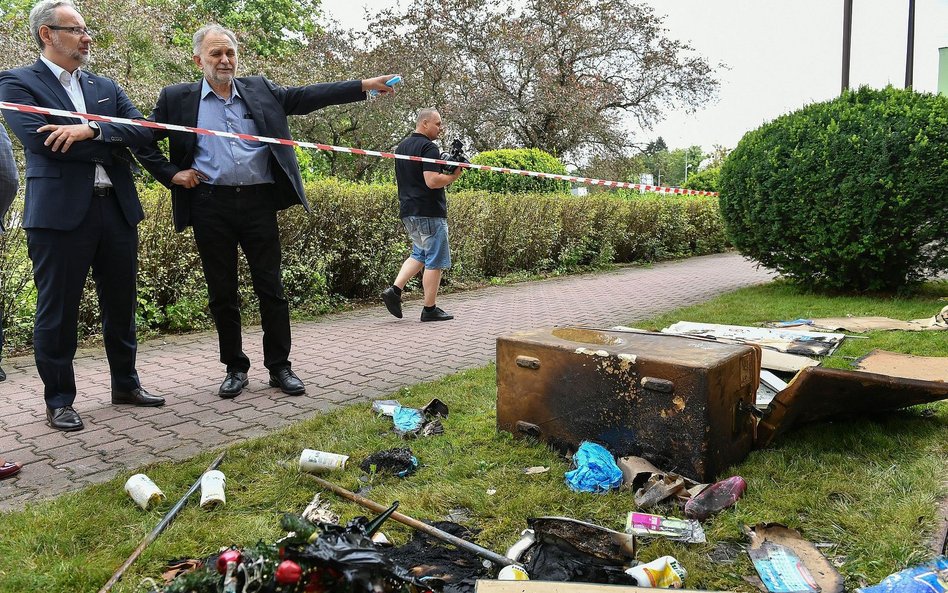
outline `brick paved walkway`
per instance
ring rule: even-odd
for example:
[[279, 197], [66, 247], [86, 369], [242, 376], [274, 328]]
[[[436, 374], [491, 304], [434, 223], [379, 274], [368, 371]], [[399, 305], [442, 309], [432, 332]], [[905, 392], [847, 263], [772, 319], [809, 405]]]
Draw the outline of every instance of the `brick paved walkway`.
[[418, 321], [421, 305], [417, 299], [406, 303], [402, 321], [390, 316], [382, 306], [327, 316], [318, 321], [293, 324], [293, 368], [307, 384], [307, 396], [291, 398], [267, 386], [268, 375], [262, 365], [260, 328], [246, 328], [244, 347], [254, 364], [249, 388], [235, 400], [223, 400], [215, 394], [225, 371], [218, 361], [216, 333], [204, 333], [153, 340], [139, 345], [138, 370], [145, 388], [169, 400], [163, 408], [142, 408], [111, 405], [107, 364], [102, 348], [80, 351], [75, 362], [79, 393], [75, 406], [86, 424], [83, 432], [61, 433], [46, 426], [41, 384], [31, 356], [3, 360], [9, 379], [0, 384], [0, 455], [26, 464], [18, 477], [0, 481], [0, 510], [20, 508], [28, 502], [110, 479], [122, 470], [157, 461], [186, 459], [201, 451], [263, 434], [340, 405], [377, 398], [400, 388], [486, 364], [494, 358], [495, 336], [516, 330], [567, 323], [601, 326], [627, 323], [699, 301], [736, 288], [767, 281], [771, 276], [734, 254], [722, 254], [613, 272], [494, 287], [440, 297], [439, 305], [457, 316], [452, 322], [422, 324]]

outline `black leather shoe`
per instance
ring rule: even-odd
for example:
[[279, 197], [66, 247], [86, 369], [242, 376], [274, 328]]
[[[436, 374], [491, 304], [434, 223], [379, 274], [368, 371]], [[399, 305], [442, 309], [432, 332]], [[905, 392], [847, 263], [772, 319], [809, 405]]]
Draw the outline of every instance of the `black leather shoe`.
[[300, 395], [305, 393], [305, 387], [303, 383], [290, 368], [282, 368], [275, 372], [270, 373], [269, 385], [273, 387], [279, 387], [285, 393], [291, 395]]
[[231, 372], [229, 371], [226, 376], [219, 389], [218, 395], [222, 398], [228, 399], [233, 398], [240, 394], [244, 387], [248, 387], [249, 381], [245, 372]]
[[127, 392], [116, 390], [112, 390], [111, 399], [112, 404], [128, 404], [145, 407], [156, 407], [164, 405], [165, 398], [151, 394], [140, 387]]
[[6, 373], [4, 372], [2, 368], [0, 368], [0, 381], [5, 381], [7, 377], [6, 378]]
[[423, 309], [421, 315], [421, 322], [436, 321], [444, 321], [454, 319], [453, 315], [448, 314], [439, 307], [434, 307], [434, 309], [430, 311]]
[[401, 299], [392, 286], [388, 286], [380, 295], [389, 313], [398, 318], [403, 318]]
[[80, 417], [71, 405], [57, 408], [47, 408], [46, 412], [48, 423], [52, 428], [63, 431], [75, 431], [82, 430], [84, 426]]

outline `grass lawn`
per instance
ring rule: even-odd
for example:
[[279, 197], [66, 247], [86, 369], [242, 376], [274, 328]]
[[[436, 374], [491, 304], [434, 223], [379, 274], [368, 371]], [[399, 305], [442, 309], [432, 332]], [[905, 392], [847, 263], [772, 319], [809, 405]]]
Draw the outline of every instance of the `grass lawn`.
[[[889, 573], [928, 558], [937, 504], [948, 492], [948, 401], [896, 413], [804, 427], [782, 436], [771, 449], [756, 451], [732, 471], [748, 480], [748, 492], [736, 507], [706, 522], [709, 543], [695, 546], [660, 541], [640, 548], [639, 559], [646, 561], [672, 553], [689, 572], [689, 588], [752, 591], [741, 577], [755, 574], [746, 554], [724, 563], [719, 552], [744, 541], [741, 525], [777, 521], [799, 529], [839, 565], [849, 589], [878, 582]], [[568, 464], [544, 447], [495, 432], [495, 371], [489, 366], [393, 394], [405, 405], [420, 405], [437, 396], [450, 406], [445, 435], [408, 442], [423, 466], [410, 478], [374, 477], [368, 497], [385, 504], [399, 499], [402, 512], [420, 519], [440, 519], [454, 509], [467, 509], [471, 525], [481, 530], [477, 543], [502, 553], [517, 539], [529, 516], [565, 515], [621, 530], [626, 513], [634, 508], [630, 491], [598, 495], [572, 493], [562, 481]], [[133, 566], [115, 591], [134, 592], [142, 576], [158, 577], [168, 559], [205, 556], [225, 545], [272, 541], [281, 535], [278, 524], [281, 512], [301, 512], [318, 488], [295, 468], [303, 447], [350, 454], [349, 470], [326, 477], [353, 491], [360, 486], [358, 465], [370, 452], [406, 444], [392, 433], [389, 418], [376, 418], [366, 403], [322, 415], [285, 430], [231, 447], [220, 469], [227, 475], [227, 505], [208, 513], [197, 506], [197, 494], [168, 529]], [[158, 464], [142, 468], [168, 495], [168, 500], [151, 512], [139, 510], [121, 488], [131, 471], [107, 483], [0, 516], [0, 591], [96, 591], [206, 467], [215, 454], [210, 451], [188, 462]], [[928, 317], [944, 306], [948, 283], [933, 283], [914, 298], [828, 297], [806, 294], [781, 283], [737, 291], [713, 301], [634, 325], [654, 329], [677, 320], [752, 324], [767, 320], [846, 315], [885, 315], [900, 319]], [[948, 339], [944, 333], [875, 333], [867, 340], [849, 340], [831, 362], [839, 368], [873, 348], [948, 357]], [[344, 520], [367, 511], [326, 494]], [[382, 529], [397, 543], [404, 543], [410, 530], [394, 522]], [[523, 475], [524, 467], [550, 466], [548, 474]]]

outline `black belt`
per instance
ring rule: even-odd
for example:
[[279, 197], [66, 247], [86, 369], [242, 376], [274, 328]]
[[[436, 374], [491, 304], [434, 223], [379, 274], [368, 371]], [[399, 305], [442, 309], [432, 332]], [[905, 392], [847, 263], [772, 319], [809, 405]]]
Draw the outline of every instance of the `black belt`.
[[249, 196], [267, 193], [274, 187], [274, 184], [261, 184], [237, 186], [233, 186], [206, 184], [201, 183], [196, 189], [201, 193], [219, 196], [235, 196], [242, 195]]
[[95, 186], [93, 190], [93, 196], [98, 197], [108, 197], [114, 195], [114, 188], [111, 186]]

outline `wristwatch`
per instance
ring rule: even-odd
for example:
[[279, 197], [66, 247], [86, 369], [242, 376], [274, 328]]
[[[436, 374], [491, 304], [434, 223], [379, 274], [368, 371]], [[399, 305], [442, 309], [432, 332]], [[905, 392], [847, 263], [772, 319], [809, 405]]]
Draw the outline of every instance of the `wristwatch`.
[[93, 140], [99, 137], [101, 133], [101, 130], [98, 122], [90, 121], [86, 123], [93, 131]]

